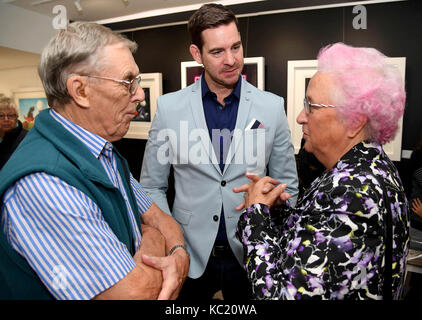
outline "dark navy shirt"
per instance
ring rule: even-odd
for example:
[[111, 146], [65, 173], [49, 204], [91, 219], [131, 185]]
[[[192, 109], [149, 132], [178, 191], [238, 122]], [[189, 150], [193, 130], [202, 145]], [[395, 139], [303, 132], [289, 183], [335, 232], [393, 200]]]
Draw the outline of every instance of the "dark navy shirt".
[[[227, 154], [231, 141], [231, 137], [236, 124], [238, 108], [240, 99], [241, 85], [240, 78], [231, 94], [224, 98], [225, 106], [222, 105], [218, 102], [216, 94], [210, 90], [205, 80], [204, 74], [202, 76], [202, 98], [205, 117], [210, 137], [214, 147], [215, 153], [219, 161], [221, 172], [223, 172]], [[224, 211], [222, 207], [218, 233], [216, 243], [223, 243], [228, 241], [227, 238], [224, 217]]]

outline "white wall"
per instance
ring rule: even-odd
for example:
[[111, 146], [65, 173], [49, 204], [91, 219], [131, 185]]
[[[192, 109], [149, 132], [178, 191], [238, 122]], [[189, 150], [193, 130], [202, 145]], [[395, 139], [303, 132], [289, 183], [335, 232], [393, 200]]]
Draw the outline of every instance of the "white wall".
[[12, 97], [14, 91], [31, 88], [32, 89], [38, 88], [42, 91], [42, 84], [37, 72], [37, 66], [27, 67], [12, 69], [0, 70], [0, 92], [7, 96]]
[[[0, 2], [0, 46], [23, 51], [40, 54], [48, 42], [57, 31], [53, 28], [52, 23], [53, 18], [34, 12], [8, 4]], [[33, 64], [29, 64], [24, 61], [22, 63], [26, 67], [13, 67], [3, 66], [0, 70], [0, 92], [12, 98], [15, 91], [29, 89], [38, 89], [42, 90], [42, 84], [37, 72], [37, 65]]]
[[34, 53], [38, 53], [40, 54], [49, 41], [56, 32], [52, 25], [53, 17], [47, 16], [21, 8], [8, 4], [0, 2], [0, 46], [11, 48]]

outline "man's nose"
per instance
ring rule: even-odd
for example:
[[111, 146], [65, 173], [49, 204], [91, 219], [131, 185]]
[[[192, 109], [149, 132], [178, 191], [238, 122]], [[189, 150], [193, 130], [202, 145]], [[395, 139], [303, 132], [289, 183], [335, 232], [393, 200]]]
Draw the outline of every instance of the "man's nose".
[[224, 56], [226, 57], [225, 62], [226, 64], [231, 66], [232, 65], [234, 64], [236, 59], [235, 60], [235, 56], [231, 51], [227, 51], [229, 52]]
[[131, 100], [134, 102], [141, 102], [145, 100], [145, 93], [142, 87], [139, 85], [137, 88], [136, 92], [133, 94]]

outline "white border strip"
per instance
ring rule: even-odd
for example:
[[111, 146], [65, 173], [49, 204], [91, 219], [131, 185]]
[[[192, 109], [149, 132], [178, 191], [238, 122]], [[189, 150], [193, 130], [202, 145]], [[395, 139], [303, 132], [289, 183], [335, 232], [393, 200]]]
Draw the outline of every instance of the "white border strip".
[[[151, 17], [171, 14], [183, 12], [196, 10], [200, 7], [206, 3], [198, 3], [200, 4], [195, 4], [168, 8], [152, 10], [145, 11], [134, 14], [118, 17], [93, 21], [99, 24], [107, 24], [119, 22], [139, 19]], [[256, 2], [267, 1], [265, 0], [223, 0], [219, 1], [212, 2], [217, 3], [225, 5], [225, 6], [241, 4]]]
[[[343, 3], [322, 5], [317, 6], [301, 7], [268, 11], [236, 15], [237, 18], [250, 17], [264, 15], [276, 14], [294, 12], [301, 11], [316, 10], [332, 8], [353, 6], [360, 5], [368, 5], [384, 3], [398, 2], [409, 1], [407, 0], [374, 0], [372, 1], [360, 1]], [[180, 25], [183, 24], [187, 24], [187, 21], [178, 21], [169, 23], [146, 26], [126, 29], [121, 30], [117, 30], [117, 32], [129, 32], [148, 29], [163, 27]], [[104, 20], [95, 21], [96, 23], [103, 24], [113, 23], [136, 19], [151, 17], [157, 15], [144, 15], [146, 16], [135, 18], [129, 19], [125, 19], [127, 16]], [[178, 11], [170, 12], [169, 9], [160, 9], [163, 10], [167, 10], [167, 13], [161, 13], [162, 15], [174, 13], [183, 12], [183, 11]], [[184, 11], [188, 11], [195, 10], [202, 5], [192, 5], [190, 9]], [[227, 6], [229, 1], [216, 1], [216, 3], [221, 3]], [[174, 9], [187, 8], [186, 7], [182, 7], [172, 8]], [[255, 0], [258, 1], [266, 1], [264, 0]], [[254, 1], [247, 1], [250, 2], [256, 2]], [[142, 13], [146, 14], [147, 12]], [[152, 10], [151, 12], [156, 10]], [[111, 20], [115, 20], [111, 22]]]

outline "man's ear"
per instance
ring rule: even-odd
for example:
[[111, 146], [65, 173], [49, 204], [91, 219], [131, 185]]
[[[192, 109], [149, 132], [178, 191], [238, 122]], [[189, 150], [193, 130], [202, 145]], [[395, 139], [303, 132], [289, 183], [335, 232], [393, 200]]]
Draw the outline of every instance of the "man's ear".
[[193, 43], [189, 48], [191, 54], [194, 59], [198, 64], [202, 64], [202, 58], [200, 49], [195, 45]]
[[87, 77], [83, 77], [78, 75], [73, 75], [67, 79], [67, 89], [69, 94], [73, 99], [76, 104], [82, 107], [87, 108], [90, 106], [89, 99], [89, 89], [87, 79]]

